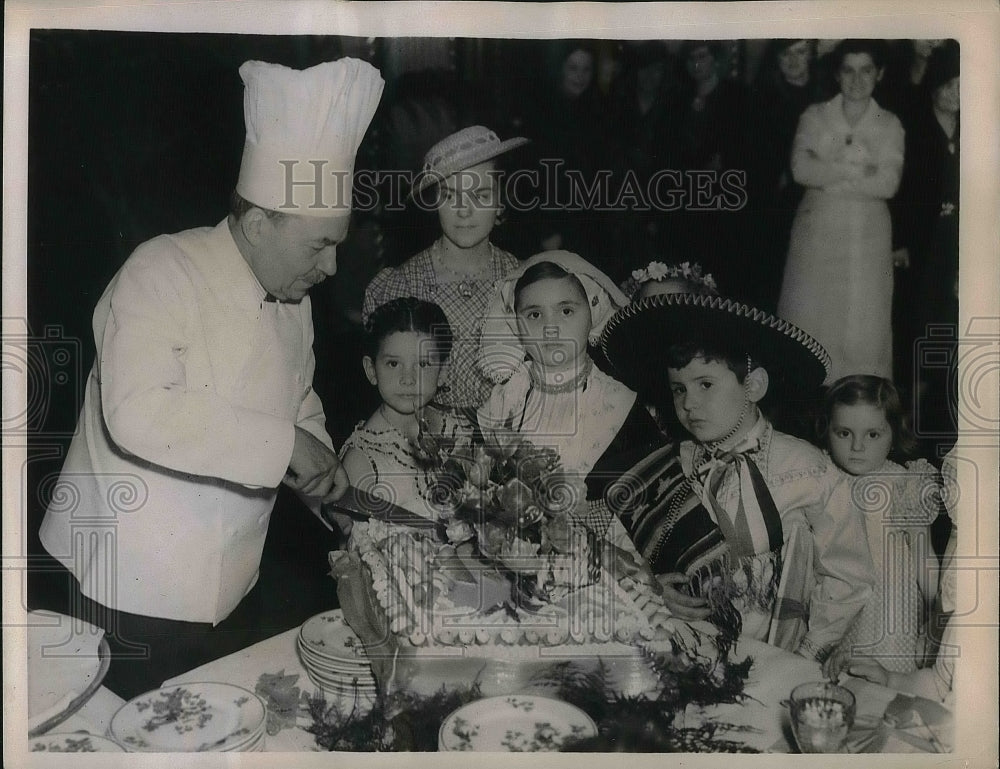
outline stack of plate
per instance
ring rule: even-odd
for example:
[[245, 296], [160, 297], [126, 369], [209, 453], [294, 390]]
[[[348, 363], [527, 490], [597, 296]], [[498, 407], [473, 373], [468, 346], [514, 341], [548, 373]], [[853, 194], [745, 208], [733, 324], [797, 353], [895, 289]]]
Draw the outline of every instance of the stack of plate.
[[212, 682], [200, 682], [174, 685], [143, 694], [129, 701], [116, 712], [109, 727], [110, 736], [128, 752], [246, 752], [263, 750], [265, 737], [266, 706], [255, 694], [235, 685]]
[[376, 702], [377, 688], [363, 643], [346, 622], [340, 608], [316, 615], [303, 624], [297, 640], [297, 645], [302, 664], [313, 683], [322, 690], [325, 697], [335, 699], [344, 709], [351, 710], [356, 707], [362, 713], [368, 712]]

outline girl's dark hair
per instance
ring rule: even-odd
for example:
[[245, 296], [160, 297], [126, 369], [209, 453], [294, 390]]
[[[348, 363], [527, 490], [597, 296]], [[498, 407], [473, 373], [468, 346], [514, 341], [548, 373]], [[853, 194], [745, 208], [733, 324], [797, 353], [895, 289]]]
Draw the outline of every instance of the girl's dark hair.
[[829, 56], [833, 74], [840, 70], [846, 55], [868, 53], [877, 69], [885, 67], [888, 51], [886, 41], [878, 39], [843, 39], [834, 49]]
[[909, 418], [898, 391], [894, 384], [888, 379], [871, 375], [851, 375], [839, 379], [830, 386], [825, 396], [822, 414], [817, 420], [816, 433], [825, 446], [828, 438], [830, 420], [833, 409], [836, 405], [847, 405], [868, 404], [884, 411], [886, 419], [892, 431], [892, 451], [901, 458], [910, 457], [917, 447], [917, 442], [909, 424]]
[[392, 300], [376, 308], [370, 315], [366, 323], [363, 343], [364, 354], [372, 359], [376, 357], [383, 340], [391, 334], [398, 332], [415, 332], [427, 334], [434, 340], [436, 352], [442, 362], [449, 357], [453, 342], [453, 333], [444, 311], [436, 304], [411, 297], [405, 297]]
[[522, 291], [529, 286], [542, 280], [549, 279], [556, 279], [571, 278], [579, 290], [581, 295], [586, 299], [586, 292], [582, 284], [577, 277], [554, 262], [541, 261], [533, 265], [525, 271], [515, 284], [514, 291], [514, 303], [516, 308], [518, 300]]

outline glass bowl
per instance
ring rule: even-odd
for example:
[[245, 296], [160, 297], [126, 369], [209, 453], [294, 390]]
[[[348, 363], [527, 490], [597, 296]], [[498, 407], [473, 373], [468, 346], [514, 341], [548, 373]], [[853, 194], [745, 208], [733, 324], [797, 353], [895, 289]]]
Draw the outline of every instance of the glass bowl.
[[792, 728], [801, 753], [842, 753], [848, 733], [854, 722], [856, 707], [855, 697], [851, 691], [841, 686], [828, 682], [815, 682], [799, 685], [792, 691], [789, 701]]

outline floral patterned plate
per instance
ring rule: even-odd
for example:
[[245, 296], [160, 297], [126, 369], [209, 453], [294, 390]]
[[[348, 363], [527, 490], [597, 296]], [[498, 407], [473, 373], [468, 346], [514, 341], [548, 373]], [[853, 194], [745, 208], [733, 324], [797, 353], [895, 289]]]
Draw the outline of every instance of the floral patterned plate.
[[171, 686], [143, 694], [129, 701], [112, 718], [109, 731], [112, 738], [130, 752], [189, 752], [241, 750], [255, 742], [265, 728], [266, 711], [263, 702], [254, 694], [242, 688], [225, 683], [203, 682]]
[[374, 693], [377, 689], [377, 683], [370, 676], [366, 679], [358, 677], [348, 676], [327, 673], [318, 669], [306, 666], [306, 671], [310, 678], [316, 681], [349, 690], [358, 689], [364, 691], [369, 691]]
[[34, 752], [124, 752], [123, 748], [111, 740], [84, 732], [76, 732], [74, 733], [51, 733], [29, 740], [29, 751]]
[[345, 621], [342, 610], [336, 609], [315, 616], [306, 621], [301, 628], [299, 637], [306, 648], [320, 656], [337, 660], [345, 660], [362, 663], [367, 662], [367, 655], [363, 642]]
[[559, 751], [567, 741], [595, 736], [597, 732], [595, 723], [585, 712], [574, 706], [562, 701], [544, 697], [523, 695], [509, 695], [483, 699], [464, 705], [446, 718], [439, 731], [439, 750], [504, 752]]
[[314, 651], [299, 638], [297, 648], [303, 661], [322, 668], [347, 674], [371, 676], [371, 667], [366, 658], [355, 661], [351, 661], [324, 656]]

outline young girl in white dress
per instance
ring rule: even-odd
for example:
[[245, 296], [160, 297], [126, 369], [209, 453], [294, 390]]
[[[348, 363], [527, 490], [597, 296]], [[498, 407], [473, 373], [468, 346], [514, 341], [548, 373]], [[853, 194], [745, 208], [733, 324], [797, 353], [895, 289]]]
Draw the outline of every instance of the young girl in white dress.
[[363, 366], [368, 380], [378, 388], [382, 403], [371, 417], [355, 429], [342, 447], [342, 463], [352, 485], [428, 519], [437, 518], [428, 496], [432, 485], [428, 473], [413, 460], [412, 444], [420, 429], [419, 419], [423, 418], [427, 429], [438, 435], [472, 435], [474, 427], [470, 421], [433, 403], [443, 367], [448, 358], [452, 343], [452, 332], [443, 311], [438, 305], [410, 297], [393, 300], [375, 309], [367, 321]]
[[916, 442], [907, 425], [899, 395], [890, 380], [868, 375], [852, 375], [837, 380], [826, 394], [822, 434], [831, 457], [840, 468], [854, 477], [853, 497], [864, 514], [868, 540], [876, 575], [873, 596], [826, 665], [833, 675], [838, 672], [853, 658], [874, 660], [887, 670], [906, 674], [922, 666], [926, 636], [926, 621], [937, 589], [929, 529], [939, 511], [941, 498], [939, 473], [923, 458], [902, 465], [887, 459], [892, 452], [905, 453]]

